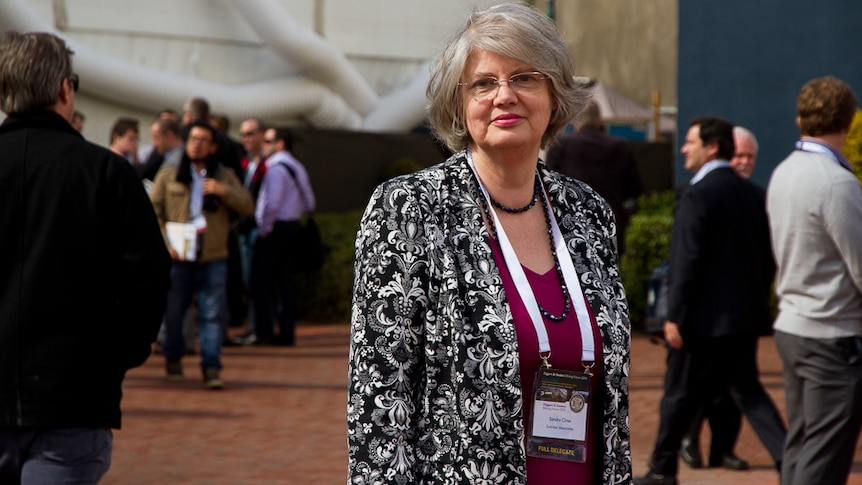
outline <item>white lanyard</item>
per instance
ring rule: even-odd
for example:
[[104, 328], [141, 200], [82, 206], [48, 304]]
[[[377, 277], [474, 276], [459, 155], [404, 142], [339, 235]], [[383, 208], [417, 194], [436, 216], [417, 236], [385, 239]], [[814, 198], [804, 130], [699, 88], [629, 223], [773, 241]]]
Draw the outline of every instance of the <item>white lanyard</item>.
[[[569, 289], [575, 309], [581, 335], [582, 349], [582, 362], [595, 362], [595, 344], [589, 315], [583, 293], [569, 252], [565, 246], [565, 242], [552, 211], [548, 208], [554, 242], [556, 250], [566, 284]], [[514, 250], [501, 224], [493, 207], [489, 203], [488, 207], [494, 220], [497, 232], [498, 241], [502, 250], [505, 262], [521, 299], [524, 304], [531, 319], [537, 335], [540, 354], [549, 354], [543, 360], [550, 356], [551, 349], [546, 327], [538, 306], [538, 302]], [[468, 161], [478, 181], [480, 180], [474, 166], [469, 149], [467, 155]], [[486, 200], [490, 200], [490, 196], [480, 181], [480, 188], [485, 196]], [[550, 203], [543, 186], [543, 197]]]

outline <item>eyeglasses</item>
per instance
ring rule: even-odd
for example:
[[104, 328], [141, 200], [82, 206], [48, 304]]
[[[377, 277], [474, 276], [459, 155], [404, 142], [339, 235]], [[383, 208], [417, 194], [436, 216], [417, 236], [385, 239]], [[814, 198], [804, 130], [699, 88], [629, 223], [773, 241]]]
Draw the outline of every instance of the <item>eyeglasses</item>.
[[196, 137], [189, 136], [187, 142], [187, 143], [191, 144], [192, 143], [209, 144], [213, 142], [212, 138]]
[[263, 142], [265, 144], [273, 144], [277, 143], [277, 140], [273, 139], [264, 139]]
[[70, 82], [72, 85], [74, 91], [77, 92], [79, 88], [79, 75], [75, 73], [73, 73], [67, 78]]
[[542, 81], [549, 79], [549, 76], [537, 71], [516, 74], [507, 79], [499, 80], [493, 77], [483, 77], [470, 82], [466, 82], [458, 83], [458, 86], [466, 86], [469, 92], [477, 99], [485, 99], [494, 95], [498, 91], [500, 84], [507, 83], [509, 88], [518, 93], [529, 93], [537, 91], [543, 85]]
[[259, 132], [259, 130], [251, 130], [253, 131], [242, 132], [241, 131], [240, 136], [244, 138], [253, 136]]

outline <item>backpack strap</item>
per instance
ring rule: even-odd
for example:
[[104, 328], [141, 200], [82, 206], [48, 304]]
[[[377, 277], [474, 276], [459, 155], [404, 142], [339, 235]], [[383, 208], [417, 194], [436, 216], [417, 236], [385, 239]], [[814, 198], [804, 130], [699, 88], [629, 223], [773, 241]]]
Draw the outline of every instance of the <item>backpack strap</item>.
[[[284, 162], [277, 162], [276, 165], [285, 168], [294, 180], [295, 184], [296, 184], [300, 191], [302, 200], [304, 205], [306, 203], [304, 195], [304, 189], [302, 185], [297, 178], [295, 170], [286, 163]], [[305, 212], [310, 212], [309, 210], [305, 209]]]

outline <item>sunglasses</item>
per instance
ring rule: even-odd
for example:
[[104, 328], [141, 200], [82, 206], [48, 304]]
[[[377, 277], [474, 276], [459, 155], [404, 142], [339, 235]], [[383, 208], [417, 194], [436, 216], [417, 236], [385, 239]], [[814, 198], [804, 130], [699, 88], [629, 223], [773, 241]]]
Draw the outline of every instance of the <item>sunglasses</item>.
[[77, 92], [79, 88], [79, 78], [78, 74], [74, 73], [68, 77], [68, 79], [71, 83], [74, 91]]

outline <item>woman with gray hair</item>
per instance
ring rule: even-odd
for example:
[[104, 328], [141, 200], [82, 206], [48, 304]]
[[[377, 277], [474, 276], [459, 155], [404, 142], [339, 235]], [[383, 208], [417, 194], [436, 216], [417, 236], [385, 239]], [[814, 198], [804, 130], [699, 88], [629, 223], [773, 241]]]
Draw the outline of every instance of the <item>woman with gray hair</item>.
[[547, 169], [538, 153], [583, 107], [584, 94], [573, 81], [573, 63], [563, 38], [548, 17], [528, 6], [505, 4], [472, 14], [439, 56], [428, 88], [429, 118], [436, 135], [456, 154], [439, 165], [382, 183], [374, 192], [364, 214], [357, 237], [349, 378], [348, 428], [349, 442], [349, 483], [615, 484], [631, 482], [628, 410], [630, 331], [626, 301], [618, 270], [613, 213], [607, 203], [585, 184]]

